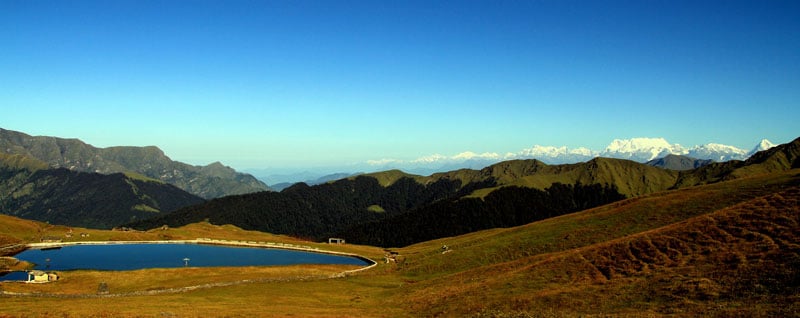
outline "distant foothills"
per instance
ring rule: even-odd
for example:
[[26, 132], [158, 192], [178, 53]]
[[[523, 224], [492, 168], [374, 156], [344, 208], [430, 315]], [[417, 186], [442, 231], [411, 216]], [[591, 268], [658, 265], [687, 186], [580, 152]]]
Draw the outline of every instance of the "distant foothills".
[[[238, 172], [219, 163], [203, 166], [194, 166], [171, 160], [157, 147], [119, 147], [97, 148], [76, 139], [30, 136], [24, 133], [0, 129], [0, 213], [56, 224], [104, 229], [122, 226], [139, 229], [149, 229], [164, 225], [179, 226], [199, 222], [235, 225], [242, 228], [315, 240], [337, 235], [351, 242], [387, 247], [399, 246], [491, 228], [516, 226], [621, 200], [662, 191], [799, 168], [800, 139], [779, 146], [763, 141], [741, 160], [719, 161], [660, 151], [655, 146], [648, 150], [643, 145], [660, 143], [642, 139], [629, 142], [615, 142], [618, 158], [593, 157], [579, 163], [551, 164], [535, 159], [501, 161], [479, 169], [457, 169], [425, 175], [393, 170], [364, 174], [344, 174], [318, 180], [316, 185], [296, 182], [277, 193], [251, 175]], [[651, 153], [647, 158], [624, 155], [638, 151]]]

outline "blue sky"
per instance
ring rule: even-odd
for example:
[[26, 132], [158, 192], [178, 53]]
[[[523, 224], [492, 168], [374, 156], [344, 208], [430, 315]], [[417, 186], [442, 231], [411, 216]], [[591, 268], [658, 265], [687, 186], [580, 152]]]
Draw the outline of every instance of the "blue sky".
[[172, 158], [197, 165], [220, 161], [237, 169], [252, 168], [335, 166], [386, 158], [409, 160], [433, 154], [453, 155], [463, 151], [513, 153], [535, 144], [602, 149], [614, 138], [659, 137], [687, 146], [715, 142], [749, 149], [763, 137], [780, 144], [800, 136], [800, 1], [430, 1], [188, 1], [16, 1], [0, 0], [0, 127], [38, 135], [78, 138], [97, 147], [158, 145]]

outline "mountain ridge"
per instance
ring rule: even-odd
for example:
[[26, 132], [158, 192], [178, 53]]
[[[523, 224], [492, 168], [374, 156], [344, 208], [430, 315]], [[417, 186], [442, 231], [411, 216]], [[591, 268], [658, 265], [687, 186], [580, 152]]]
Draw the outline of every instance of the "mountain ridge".
[[710, 159], [698, 159], [687, 156], [681, 155], [676, 155], [670, 154], [664, 157], [654, 159], [647, 162], [645, 164], [656, 167], [672, 170], [676, 170], [680, 171], [689, 170], [701, 167], [712, 163], [714, 161]]
[[517, 152], [510, 152], [503, 155], [494, 152], [476, 153], [467, 151], [451, 156], [436, 154], [408, 161], [390, 159], [372, 160], [366, 161], [370, 166], [382, 170], [399, 169], [419, 174], [430, 174], [463, 168], [479, 169], [499, 162], [520, 159], [536, 159], [549, 164], [567, 164], [585, 162], [597, 157], [624, 159], [631, 160], [643, 163], [670, 155], [682, 155], [704, 160], [708, 159], [718, 162], [733, 160], [744, 160], [756, 152], [776, 146], [764, 138], [749, 151], [732, 146], [715, 143], [710, 143], [688, 147], [670, 143], [665, 138], [637, 137], [628, 139], [615, 139], [602, 150], [594, 150], [583, 147], [571, 148], [564, 146], [551, 146], [535, 145]]
[[[466, 200], [491, 198], [494, 193], [516, 187], [535, 191], [524, 190], [524, 196], [542, 196], [539, 191], [555, 191], [552, 198], [560, 200], [571, 195], [598, 198], [615, 192], [630, 198], [667, 190], [748, 177], [766, 173], [789, 170], [800, 163], [797, 158], [800, 147], [800, 137], [793, 142], [760, 152], [747, 161], [736, 161], [717, 163], [686, 171], [667, 170], [629, 160], [597, 157], [585, 163], [550, 165], [538, 160], [511, 160], [495, 164], [480, 170], [463, 169], [425, 176], [415, 175], [396, 170], [366, 174], [315, 186], [299, 183], [278, 193], [259, 193], [221, 198], [202, 205], [185, 208], [163, 216], [129, 225], [134, 228], [147, 229], [163, 225], [178, 226], [203, 220], [221, 224], [232, 224], [242, 228], [319, 239], [329, 235], [346, 235], [348, 228], [356, 228], [365, 222], [373, 222], [375, 228], [416, 230], [421, 227], [387, 226], [409, 212], [422, 210], [437, 204], [436, 211], [446, 211]], [[469, 207], [453, 210], [472, 211], [479, 214], [503, 208], [503, 201], [491, 200], [495, 206], [478, 206], [484, 204], [479, 201]], [[450, 235], [481, 227], [475, 224], [453, 224], [443, 225], [454, 227], [454, 231], [439, 231]], [[500, 226], [515, 226], [517, 221], [527, 218], [516, 216]], [[384, 239], [379, 243], [390, 247], [395, 242]], [[560, 209], [552, 214], [564, 213]], [[366, 233], [362, 227], [358, 233]], [[305, 225], [301, 231], [298, 224]], [[405, 237], [423, 237], [409, 235]]]
[[[334, 173], [360, 171], [370, 173], [396, 169], [412, 174], [426, 176], [439, 173], [463, 169], [479, 170], [503, 161], [535, 159], [550, 165], [580, 163], [599, 157], [626, 159], [643, 163], [665, 157], [670, 154], [690, 157], [700, 160], [711, 160], [715, 162], [722, 162], [732, 160], [744, 160], [756, 152], [775, 146], [769, 140], [763, 139], [749, 150], [714, 142], [688, 147], [670, 143], [664, 138], [637, 137], [628, 139], [616, 139], [600, 150], [594, 150], [584, 147], [571, 148], [567, 146], [550, 146], [536, 145], [519, 151], [502, 154], [491, 152], [478, 153], [467, 151], [450, 156], [435, 154], [421, 157], [411, 160], [404, 160], [387, 158], [344, 166], [308, 168], [302, 172], [286, 173], [292, 169], [282, 169], [285, 174], [275, 174], [279, 169], [249, 169], [268, 184], [281, 184], [277, 187], [283, 188], [297, 182], [315, 183], [310, 181]], [[623, 145], [627, 145], [627, 149], [623, 151]], [[648, 148], [645, 152], [642, 148]]]
[[0, 128], [0, 152], [25, 156], [37, 159], [52, 168], [65, 168], [75, 171], [100, 173], [105, 174], [133, 172], [172, 184], [189, 192], [207, 199], [228, 195], [271, 190], [265, 184], [251, 175], [238, 172], [217, 162], [204, 166], [195, 166], [171, 160], [161, 149], [155, 146], [136, 147], [130, 146], [118, 146], [103, 148], [98, 148], [85, 143], [78, 139], [69, 139], [46, 136], [31, 136], [23, 133]]
[[682, 171], [679, 176], [674, 188], [679, 188], [688, 186], [705, 184], [746, 177], [761, 174], [792, 169], [800, 167], [800, 138], [796, 138], [791, 142], [773, 147], [756, 153], [744, 161], [734, 160], [723, 162], [717, 162], [706, 165], [690, 171]]

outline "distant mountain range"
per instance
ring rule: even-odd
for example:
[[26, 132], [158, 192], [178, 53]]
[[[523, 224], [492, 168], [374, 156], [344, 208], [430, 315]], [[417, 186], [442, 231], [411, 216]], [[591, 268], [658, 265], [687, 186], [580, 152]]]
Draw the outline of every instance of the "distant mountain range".
[[437, 173], [462, 169], [478, 170], [503, 161], [523, 159], [535, 159], [548, 164], [568, 164], [585, 162], [597, 157], [627, 159], [642, 163], [652, 162], [654, 166], [676, 170], [686, 170], [688, 166], [665, 165], [667, 162], [656, 160], [670, 155], [685, 157], [681, 160], [698, 161], [690, 165], [697, 167], [712, 162], [722, 162], [732, 160], [745, 160], [755, 153], [776, 146], [769, 141], [764, 139], [748, 151], [737, 147], [712, 143], [685, 148], [678, 144], [672, 144], [663, 138], [632, 138], [630, 139], [615, 139], [601, 151], [588, 149], [584, 147], [576, 148], [534, 145], [530, 148], [513, 153], [500, 154], [489, 152], [484, 153], [464, 152], [451, 156], [436, 154], [411, 160], [383, 159], [367, 161], [363, 164], [347, 166], [307, 169], [302, 172], [283, 171], [279, 173], [272, 169], [254, 169], [249, 171], [263, 181], [278, 190], [285, 188], [296, 182], [303, 182], [310, 185], [316, 184], [315, 180], [330, 175], [342, 175], [334, 172], [355, 171], [377, 172], [397, 169], [408, 173], [420, 175], [431, 175]]
[[[334, 173], [311, 179], [300, 182], [310, 185], [316, 185], [345, 178], [361, 174], [363, 173]], [[291, 186], [298, 182], [282, 182], [280, 183], [270, 184], [270, 188], [276, 191], [281, 191]], [[285, 177], [291, 178], [291, 176], [287, 176]]]
[[679, 155], [701, 160], [711, 160], [717, 162], [733, 160], [745, 160], [755, 153], [776, 146], [769, 141], [764, 139], [748, 151], [737, 147], [713, 143], [686, 148], [678, 144], [672, 144], [663, 138], [632, 138], [630, 139], [615, 139], [602, 151], [588, 149], [583, 147], [575, 148], [535, 145], [530, 148], [514, 153], [501, 154], [488, 152], [482, 153], [464, 152], [453, 156], [435, 155], [428, 156], [409, 161], [386, 159], [369, 161], [368, 164], [380, 170], [399, 169], [412, 173], [425, 174], [464, 168], [479, 169], [498, 162], [519, 159], [536, 159], [548, 164], [564, 164], [584, 162], [597, 157], [625, 159], [643, 163], [670, 155]]
[[195, 166], [171, 160], [164, 152], [155, 146], [141, 147], [120, 147], [96, 148], [77, 139], [69, 139], [41, 136], [31, 136], [23, 133], [0, 128], [0, 154], [19, 155], [35, 159], [45, 163], [50, 168], [64, 168], [74, 171], [104, 174], [123, 173], [134, 173], [174, 185], [192, 194], [208, 199], [229, 195], [271, 190], [266, 185], [251, 175], [237, 172], [233, 169], [217, 162], [204, 166]]
[[732, 146], [713, 143], [686, 148], [676, 144], [671, 144], [662, 138], [635, 138], [626, 140], [615, 139], [604, 151], [597, 154], [602, 157], [629, 159], [639, 162], [644, 162], [670, 155], [685, 155], [693, 158], [711, 160], [719, 162], [733, 160], [745, 160], [757, 152], [769, 149], [776, 146], [769, 141], [764, 139], [755, 146], [749, 151]]

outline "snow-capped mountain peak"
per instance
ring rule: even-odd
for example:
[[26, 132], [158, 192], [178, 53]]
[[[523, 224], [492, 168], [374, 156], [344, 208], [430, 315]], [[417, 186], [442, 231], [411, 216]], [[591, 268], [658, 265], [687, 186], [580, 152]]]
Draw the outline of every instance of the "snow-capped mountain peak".
[[611, 142], [600, 155], [602, 157], [607, 157], [627, 159], [642, 162], [644, 162], [670, 154], [681, 155], [688, 153], [687, 150], [678, 144], [670, 144], [665, 138], [633, 138], [629, 139], [616, 139]]
[[599, 153], [583, 147], [571, 149], [565, 146], [558, 147], [535, 145], [532, 148], [524, 149], [516, 154], [509, 154], [505, 156], [508, 158], [528, 158], [537, 159], [549, 164], [556, 163], [569, 163], [585, 161], [597, 156]]
[[751, 151], [747, 153], [746, 157], [749, 157], [758, 152], [761, 151], [767, 150], [771, 148], [777, 146], [766, 139], [762, 139]]
[[709, 159], [720, 162], [732, 160], [744, 160], [757, 152], [776, 146], [765, 138], [749, 152], [736, 147], [717, 143], [711, 143], [685, 148], [678, 144], [672, 144], [663, 138], [632, 138], [630, 139], [614, 139], [602, 152], [582, 147], [576, 148], [569, 148], [565, 146], [549, 146], [535, 145], [517, 152], [510, 152], [503, 154], [492, 152], [479, 153], [468, 151], [449, 156], [440, 154], [435, 154], [412, 160], [385, 159], [368, 161], [369, 165], [374, 167], [379, 166], [384, 169], [395, 168], [408, 169], [408, 171], [423, 171], [428, 172], [453, 170], [467, 167], [480, 169], [484, 166], [504, 160], [521, 159], [536, 159], [549, 164], [558, 164], [584, 162], [596, 157], [627, 159], [643, 163], [670, 155], [683, 155], [702, 160]]
[[570, 154], [579, 155], [584, 155], [589, 156], [597, 154], [587, 148], [582, 147], [573, 149], [569, 149], [568, 147], [564, 146], [559, 147], [535, 145], [529, 149], [525, 149], [519, 153], [521, 154], [534, 157], [536, 156], [553, 157], [561, 156]]
[[466, 160], [477, 159], [496, 160], [500, 160], [501, 158], [500, 154], [489, 152], [485, 152], [480, 154], [468, 151], [457, 154], [451, 158], [457, 160]]
[[746, 151], [742, 149], [732, 146], [715, 143], [710, 143], [708, 144], [696, 146], [689, 150], [688, 155], [690, 157], [700, 159], [709, 159], [720, 162], [731, 160], [740, 160], [745, 157]]

